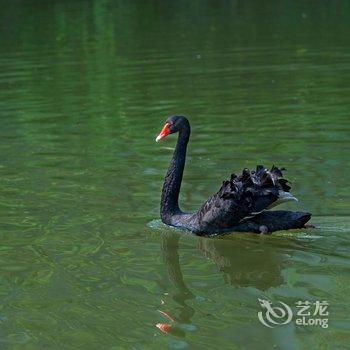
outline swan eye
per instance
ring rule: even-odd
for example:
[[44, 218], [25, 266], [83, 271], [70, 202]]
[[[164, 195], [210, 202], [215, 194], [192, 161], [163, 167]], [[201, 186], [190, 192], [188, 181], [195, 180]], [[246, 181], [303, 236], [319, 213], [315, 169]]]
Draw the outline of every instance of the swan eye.
[[170, 128], [171, 124], [170, 123], [166, 123], [159, 134], [156, 139], [156, 142], [158, 142], [166, 137], [170, 134]]

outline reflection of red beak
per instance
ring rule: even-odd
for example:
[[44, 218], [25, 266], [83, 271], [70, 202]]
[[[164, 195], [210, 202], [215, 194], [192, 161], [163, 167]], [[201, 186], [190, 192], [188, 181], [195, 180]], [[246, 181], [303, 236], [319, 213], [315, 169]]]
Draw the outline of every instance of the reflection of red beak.
[[164, 333], [168, 333], [171, 329], [173, 327], [169, 324], [163, 323], [158, 323], [157, 322], [156, 327], [159, 329]]
[[158, 142], [163, 139], [167, 136], [169, 135], [170, 131], [170, 124], [168, 123], [166, 123], [163, 128], [159, 134], [156, 139], [156, 142]]

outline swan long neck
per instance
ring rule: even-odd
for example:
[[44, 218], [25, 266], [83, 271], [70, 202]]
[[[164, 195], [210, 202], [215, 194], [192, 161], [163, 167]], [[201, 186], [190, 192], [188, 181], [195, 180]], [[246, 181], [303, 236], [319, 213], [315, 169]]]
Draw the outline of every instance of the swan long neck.
[[170, 219], [172, 215], [181, 213], [178, 203], [178, 201], [185, 163], [186, 159], [186, 155], [187, 145], [189, 140], [190, 134], [190, 127], [187, 122], [179, 132], [179, 134], [176, 146], [167, 172], [165, 178], [162, 192], [160, 213], [163, 222], [170, 223]]

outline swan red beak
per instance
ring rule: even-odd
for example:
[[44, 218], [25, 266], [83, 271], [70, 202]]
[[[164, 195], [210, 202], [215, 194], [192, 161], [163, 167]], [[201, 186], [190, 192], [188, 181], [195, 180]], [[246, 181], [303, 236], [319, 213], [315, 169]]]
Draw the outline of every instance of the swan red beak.
[[156, 139], [156, 142], [158, 142], [163, 139], [170, 134], [170, 124], [168, 123], [166, 123], [163, 128], [159, 134]]

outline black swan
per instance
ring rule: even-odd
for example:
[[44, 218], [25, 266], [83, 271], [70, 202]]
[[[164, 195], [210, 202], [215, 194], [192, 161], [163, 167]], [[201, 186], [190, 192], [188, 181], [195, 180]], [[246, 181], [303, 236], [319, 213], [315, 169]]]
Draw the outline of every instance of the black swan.
[[185, 163], [187, 146], [190, 135], [190, 125], [188, 119], [183, 116], [170, 116], [156, 139], [157, 143], [172, 133], [179, 133], [177, 144], [165, 178], [162, 192], [160, 214], [164, 224], [188, 230], [197, 235], [204, 235], [219, 234], [231, 232], [244, 232], [267, 233], [279, 230], [306, 228], [305, 224], [311, 219], [311, 213], [284, 211], [269, 211], [267, 210], [285, 201], [298, 200], [289, 193], [290, 187], [287, 180], [282, 177], [282, 170], [274, 166], [269, 170], [260, 164], [254, 172], [244, 169], [241, 175], [232, 174], [230, 179], [224, 181], [219, 191], [212, 196], [194, 213], [185, 213], [180, 210], [178, 201]]

